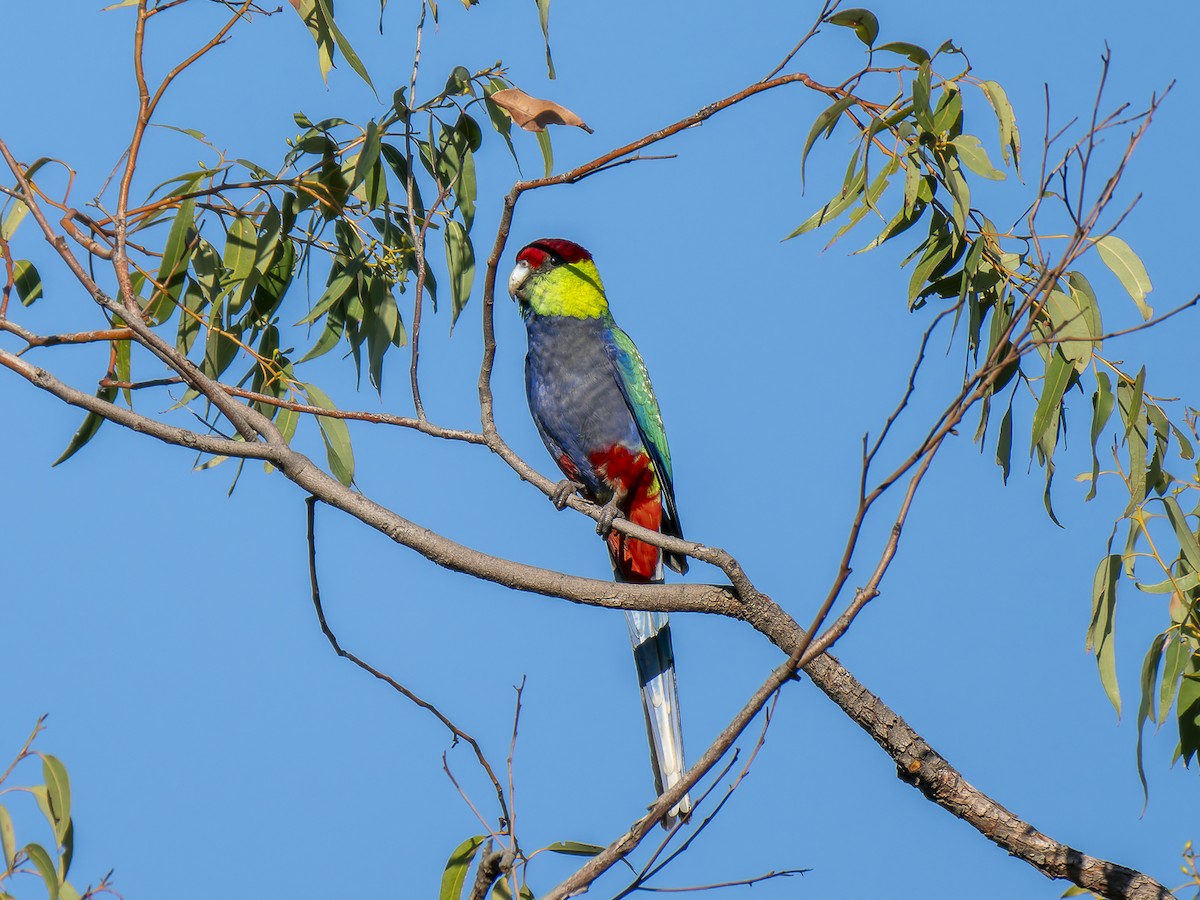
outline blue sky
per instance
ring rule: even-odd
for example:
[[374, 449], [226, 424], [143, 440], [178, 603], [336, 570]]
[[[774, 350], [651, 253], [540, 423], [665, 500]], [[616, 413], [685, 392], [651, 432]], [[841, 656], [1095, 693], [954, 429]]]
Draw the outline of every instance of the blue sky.
[[[78, 843], [73, 873], [82, 884], [113, 866], [124, 897], [434, 895], [446, 855], [480, 827], [440, 768], [450, 741], [437, 723], [330, 652], [309, 603], [301, 492], [250, 465], [230, 498], [231, 465], [195, 473], [190, 456], [107, 425], [77, 458], [50, 470], [82, 416], [10, 375], [0, 379], [9, 437], [0, 444], [5, 483], [0, 756], [16, 750], [40, 713], [51, 713], [41, 748], [62, 757], [72, 774]], [[568, 236], [593, 251], [618, 318], [647, 358], [670, 435], [680, 510], [687, 536], [731, 550], [759, 585], [804, 622], [831, 581], [854, 504], [861, 433], [877, 431], [896, 401], [927, 316], [906, 312], [898, 252], [848, 256], [866, 237], [824, 251], [822, 234], [779, 242], [840, 184], [844, 134], [815, 150], [801, 194], [798, 154], [821, 99], [799, 88], [755, 98], [660, 147], [678, 159], [640, 163], [522, 199], [502, 273], [527, 239]], [[885, 588], [834, 652], [974, 784], [1053, 837], [1174, 883], [1183, 842], [1196, 838], [1196, 773], [1170, 767], [1171, 728], [1147, 741], [1150, 801], [1144, 817], [1134, 758], [1137, 665], [1166, 616], [1154, 597], [1121, 594], [1117, 659], [1128, 712], [1118, 725], [1084, 645], [1092, 574], [1122, 500], [1111, 487], [1088, 505], [1072, 476], [1089, 467], [1084, 432], [1072, 434], [1054, 492], [1062, 530], [1043, 515], [1041, 474], [1016, 459], [1010, 484], [968, 438], [973, 425], [945, 448], [921, 493]], [[527, 679], [515, 764], [518, 828], [527, 849], [565, 838], [607, 844], [652, 800], [640, 708], [621, 615], [497, 589], [442, 570], [333, 511], [320, 511], [319, 548], [325, 609], [345, 646], [439, 705], [503, 764], [511, 730], [515, 683]], [[724, 814], [658, 886], [700, 884], [807, 866], [808, 876], [755, 886], [754, 896], [1058, 897], [1065, 884], [1052, 884], [896, 779], [890, 759], [806, 681], [786, 689], [760, 759]], [[1089, 114], [1105, 40], [1114, 53], [1107, 98], [1139, 104], [1174, 78], [1178, 84], [1130, 169], [1123, 197], [1145, 194], [1121, 232], [1148, 265], [1161, 310], [1194, 295], [1193, 156], [1200, 75], [1191, 44], [1200, 13], [1183, 3], [1151, 19], [1118, 2], [973, 4], [877, 2], [883, 38], [965, 47], [977, 73], [1008, 88], [1035, 173], [1048, 82], [1054, 122]], [[502, 57], [518, 85], [575, 109], [597, 133], [562, 130], [553, 135], [559, 171], [680, 118], [769, 72], [808, 27], [818, 4], [553, 4], [551, 26], [558, 81], [547, 82], [534, 6], [486, 0], [469, 11], [443, 2], [440, 30], [425, 35], [425, 86], [440, 86], [452, 65], [481, 68]], [[8, 83], [0, 132], [21, 159], [60, 156], [77, 168], [76, 203], [93, 196], [121, 152], [132, 120], [128, 12], [74, 1], [6, 9]], [[578, 574], [607, 578], [607, 558], [587, 519], [554, 508], [487, 452], [391, 429], [354, 428], [359, 487], [412, 520], [485, 551]], [[274, 163], [299, 111], [363, 121], [383, 108], [343, 64], [322, 84], [309, 37], [288, 11], [240, 33], [181, 82], [160, 121], [197, 128], [232, 155]], [[747, 627], [712, 617], [674, 617], [687, 746], [698, 754], [778, 661], [778, 651]], [[446, 312], [427, 319], [422, 360], [427, 411], [436, 422], [475, 426], [480, 284], [451, 337]], [[379, 37], [375, 3], [343, 4], [344, 25], [385, 97], [409, 78], [415, 6], [392, 0]], [[508, 302], [498, 300], [497, 421], [513, 447], [548, 474], [553, 471], [524, 408], [522, 324]], [[1194, 396], [1194, 314], [1124, 342], [1116, 356], [1149, 363], [1155, 394]], [[355, 389], [349, 365], [328, 357], [309, 370], [342, 407], [410, 412], [403, 360], [394, 356], [380, 397]], [[476, 240], [485, 256], [514, 166], [490, 133], [482, 152]], [[950, 394], [959, 358], [934, 356], [893, 450], [898, 459]], [[20, 319], [38, 331], [101, 319], [46, 261], [46, 297]], [[821, 80], [842, 81], [863, 53], [852, 32], [829, 28], [793, 65]], [[148, 59], [160, 72], [215, 19], [207, 4], [190, 4], [162, 20]], [[195, 165], [197, 145], [166, 131], [153, 135], [141, 190]], [[107, 350], [36, 350], [29, 357], [86, 389], [103, 373]], [[1137, 314], [1114, 279], [1092, 261], [1109, 328], [1132, 324]], [[1011, 219], [1032, 196], [1012, 180], [976, 199]], [[447, 757], [471, 798], [486, 804], [486, 789], [461, 745]], [[538, 857], [530, 874], [539, 893], [567, 874], [569, 860]], [[993, 146], [991, 113], [976, 101], [966, 125]], [[891, 519], [868, 529], [859, 571], [867, 572]], [[533, 138], [516, 134], [526, 175], [541, 167]], [[46, 260], [27, 224], [16, 252]], [[310, 425], [297, 440], [319, 460], [320, 442]], [[157, 414], [170, 399], [139, 396], [138, 407]], [[625, 883], [615, 874], [594, 889], [608, 897]], [[688, 580], [720, 577], [698, 563]]]

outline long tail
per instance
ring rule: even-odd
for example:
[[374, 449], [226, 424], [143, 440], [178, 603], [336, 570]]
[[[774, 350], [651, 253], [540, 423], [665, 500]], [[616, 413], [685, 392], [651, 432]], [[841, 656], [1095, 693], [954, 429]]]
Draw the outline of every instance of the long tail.
[[[634, 611], [625, 612], [634, 652], [651, 752], [651, 759], [658, 796], [678, 783], [686, 770], [673, 652], [668, 617], [665, 613]], [[672, 828], [677, 817], [685, 816], [691, 809], [691, 798], [686, 794], [661, 822], [664, 828]]]

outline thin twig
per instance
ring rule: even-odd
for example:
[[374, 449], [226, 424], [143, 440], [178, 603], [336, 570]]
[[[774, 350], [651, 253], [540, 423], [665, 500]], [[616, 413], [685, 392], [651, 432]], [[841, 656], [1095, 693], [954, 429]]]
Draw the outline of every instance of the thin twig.
[[791, 869], [768, 872], [762, 875], [746, 879], [722, 882], [696, 886], [667, 888], [641, 887], [642, 891], [662, 893], [678, 893], [707, 891], [726, 887], [751, 886], [757, 883], [783, 877], [791, 877], [808, 873], [811, 869]]
[[[483, 435], [468, 430], [443, 427], [426, 420], [422, 421], [415, 418], [363, 411], [335, 410], [284, 399], [218, 382], [217, 386], [224, 392], [232, 396], [296, 412], [336, 419], [358, 421], [414, 429], [434, 437], [476, 444], [484, 444]], [[139, 390], [185, 383], [181, 376], [134, 382], [122, 381], [106, 378], [99, 380], [99, 386], [131, 390]]]
[[472, 748], [479, 764], [486, 773], [496, 792], [502, 821], [510, 821], [510, 815], [502, 787], [477, 741], [460, 728], [433, 704], [423, 699], [393, 678], [375, 668], [341, 646], [336, 636], [327, 622], [321, 600], [316, 564], [315, 521], [315, 509], [318, 498], [310, 495], [306, 500], [308, 557], [312, 599], [321, 630], [339, 657], [345, 658], [371, 675], [387, 684], [411, 702], [430, 713], [449, 730], [456, 741], [462, 740]]
[[425, 236], [432, 209], [426, 210], [425, 219], [421, 228], [417, 227], [414, 201], [415, 181], [412, 126], [411, 121], [411, 107], [414, 102], [420, 61], [423, 30], [427, 6], [422, 2], [416, 33], [414, 53], [407, 100], [410, 110], [409, 115], [404, 118], [407, 179], [406, 189], [409, 232], [413, 240], [416, 269], [416, 281], [414, 293], [412, 322], [410, 332], [410, 384], [414, 407], [418, 420], [425, 420], [425, 413], [421, 397], [418, 373], [420, 336], [424, 289], [426, 278]]
[[517, 742], [518, 729], [522, 705], [522, 700], [526, 679], [523, 675], [521, 683], [513, 688], [516, 694], [511, 741], [506, 766], [508, 781], [508, 794], [511, 811], [508, 826], [510, 837], [510, 851], [516, 856], [520, 855], [516, 835], [516, 821], [517, 807], [515, 797], [515, 784], [513, 764]]
[[45, 722], [47, 718], [47, 714], [42, 714], [38, 719], [33, 729], [27, 738], [19, 751], [3, 774], [0, 774], [0, 785], [5, 782], [19, 763], [30, 755], [30, 748], [37, 737], [41, 732], [45, 730]]
[[780, 73], [810, 40], [819, 32], [819, 28], [836, 9], [840, 4], [841, 0], [826, 0], [809, 30], [776, 67], [764, 77], [761, 81], [769, 81]]

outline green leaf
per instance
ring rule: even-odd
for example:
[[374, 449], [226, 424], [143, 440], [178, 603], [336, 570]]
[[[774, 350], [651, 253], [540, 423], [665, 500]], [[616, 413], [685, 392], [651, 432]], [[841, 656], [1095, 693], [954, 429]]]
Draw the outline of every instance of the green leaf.
[[1116, 600], [1116, 586], [1121, 566], [1121, 557], [1111, 553], [1103, 559], [1098, 567], [1094, 578], [1092, 623], [1087, 636], [1087, 649], [1095, 652], [1102, 684], [1119, 717], [1121, 712], [1121, 704], [1116, 675], [1113, 635]]
[[278, 308], [291, 284], [295, 272], [297, 257], [295, 246], [290, 239], [285, 238], [278, 245], [274, 256], [260, 276], [256, 285], [252, 302], [252, 314], [265, 320], [273, 315]]
[[[333, 475], [346, 486], [350, 486], [354, 476], [354, 458], [346, 420], [317, 415], [317, 422], [326, 447], [327, 457]], [[312, 405], [333, 411], [338, 410], [328, 396], [314, 385], [301, 383]]]
[[378, 125], [373, 118], [368, 123], [364, 132], [363, 146], [356, 163], [354, 173], [350, 183], [351, 190], [364, 182], [367, 178], [377, 162], [380, 154], [380, 134]]
[[920, 201], [910, 210], [902, 207], [879, 234], [869, 243], [852, 254], [856, 255], [873, 249], [904, 232], [920, 220], [927, 206], [926, 201]]
[[59, 894], [59, 881], [54, 863], [51, 857], [40, 844], [30, 843], [25, 846], [22, 851], [36, 867], [45, 884], [49, 894], [49, 900], [58, 900]]
[[1170, 423], [1170, 429], [1180, 444], [1179, 455], [1182, 460], [1192, 460], [1194, 457], [1194, 450], [1189, 439], [1174, 423]]
[[852, 94], [848, 94], [837, 100], [830, 106], [819, 114], [810, 130], [802, 151], [801, 162], [801, 178], [803, 186], [805, 178], [805, 166], [807, 157], [812, 147], [819, 136], [829, 137], [840, 120], [841, 115], [855, 102], [856, 98]]
[[605, 850], [603, 846], [573, 841], [560, 841], [542, 848], [547, 851], [560, 854], [573, 856], [594, 857]]
[[1141, 671], [1140, 685], [1141, 689], [1137, 725], [1136, 761], [1138, 774], [1143, 790], [1144, 803], [1143, 812], [1148, 801], [1148, 783], [1145, 775], [1143, 759], [1143, 738], [1145, 721], [1153, 715], [1153, 694], [1158, 675], [1158, 669], [1162, 654], [1162, 644], [1168, 634], [1159, 634], [1152, 641], [1144, 659]]
[[872, 211], [879, 215], [876, 205], [879, 198], [886, 190], [892, 177], [900, 166], [899, 157], [893, 156], [884, 166], [862, 194], [860, 205], [853, 209], [847, 219], [846, 223], [842, 225], [826, 245], [826, 249], [831, 246], [839, 239], [856, 225]]
[[908, 152], [908, 160], [905, 165], [904, 212], [908, 214], [919, 213], [918, 207], [922, 208], [933, 199], [936, 183], [932, 176], [922, 175], [920, 163], [921, 159], [919, 149]]
[[201, 371], [210, 378], [218, 379], [232, 363], [237, 356], [241, 348], [237, 340], [238, 330], [235, 325], [226, 323], [224, 304], [217, 304], [210, 312], [205, 345], [205, 354], [201, 366]]
[[1117, 390], [1118, 408], [1125, 426], [1125, 434], [1129, 460], [1129, 480], [1130, 498], [1125, 514], [1129, 514], [1144, 501], [1146, 494], [1146, 465], [1148, 436], [1145, 416], [1143, 412], [1144, 387], [1146, 371], [1143, 365], [1133, 385], [1124, 380], [1119, 381]]
[[71, 795], [69, 779], [65, 766], [54, 756], [47, 754], [41, 754], [43, 775], [47, 789], [49, 802], [53, 817], [53, 823], [56, 841], [62, 845], [70, 820], [71, 808]]
[[357, 284], [358, 275], [366, 263], [366, 257], [360, 254], [350, 261], [346, 268], [332, 277], [325, 291], [307, 315], [300, 319], [296, 324], [299, 325], [312, 323], [325, 314], [344, 296], [351, 287]]
[[257, 327], [265, 317], [262, 308], [257, 304], [259, 284], [265, 279], [271, 279], [274, 267], [278, 265], [290, 246], [290, 240], [279, 241], [284, 219], [277, 207], [272, 202], [258, 221], [253, 260], [250, 270], [238, 289], [231, 309], [237, 312], [250, 300], [251, 310], [246, 317]]
[[878, 35], [879, 27], [877, 17], [868, 10], [860, 8], [852, 8], [837, 12], [827, 19], [830, 24], [853, 28], [858, 38], [867, 46], [871, 47]]
[[[93, 412], [88, 412], [79, 428], [72, 438], [64, 452], [51, 466], [56, 466], [66, 461], [91, 440], [105, 420], [102, 416]], [[101, 400], [111, 403], [116, 397], [117, 389], [112, 387], [100, 387], [96, 395]]]
[[947, 186], [952, 196], [952, 218], [959, 235], [965, 234], [971, 207], [971, 199], [969, 185], [956, 164], [951, 164], [944, 172]]
[[458, 65], [453, 68], [449, 76], [443, 89], [443, 94], [448, 96], [461, 95], [467, 94], [471, 92], [471, 78], [470, 73], [464, 66]]
[[57, 867], [60, 884], [60, 896], [65, 900], [73, 894], [74, 890], [66, 882], [73, 857], [74, 847], [74, 829], [73, 820], [68, 819], [61, 840], [62, 851], [59, 858]]
[[374, 277], [369, 281], [362, 325], [367, 337], [370, 382], [380, 392], [382, 387], [382, 371], [384, 356], [389, 346], [403, 346], [399, 339], [399, 313], [395, 299], [384, 277]]
[[1165, 651], [1163, 655], [1164, 666], [1159, 698], [1157, 722], [1164, 723], [1176, 697], [1183, 673], [1191, 655], [1191, 646], [1178, 629], [1171, 629], [1166, 634]]
[[1103, 333], [1101, 314], [1095, 293], [1086, 277], [1078, 271], [1068, 272], [1068, 284], [1071, 294], [1081, 311], [1090, 335], [1095, 341], [1095, 349], [1099, 349], [1102, 345], [1101, 341], [1097, 340]]
[[462, 224], [454, 219], [445, 224], [444, 235], [447, 263], [451, 281], [452, 303], [452, 327], [468, 301], [473, 283], [475, 264], [473, 245]]
[[951, 139], [960, 135], [962, 124], [962, 102], [961, 93], [951, 80], [944, 84], [940, 98], [934, 113], [934, 131], [940, 135], [948, 135]]
[[907, 295], [910, 308], [916, 308], [916, 301], [929, 281], [947, 270], [953, 264], [965, 245], [959, 240], [957, 250], [952, 233], [941, 226], [946, 225], [944, 218], [935, 214], [930, 227], [930, 236], [924, 245], [924, 251], [911, 276]]
[[1077, 372], [1082, 373], [1087, 369], [1093, 354], [1092, 333], [1086, 316], [1075, 300], [1074, 292], [1069, 295], [1054, 287], [1047, 295], [1045, 310], [1050, 318], [1050, 329], [1043, 331], [1044, 336], [1071, 362]]
[[17, 228], [28, 213], [28, 206], [23, 202], [19, 200], [15, 200], [12, 207], [2, 221], [0, 221], [0, 238], [6, 241], [11, 240]]
[[[162, 290], [155, 289], [147, 306], [148, 314], [150, 309], [156, 307], [163, 296], [178, 299], [193, 250], [191, 236], [194, 232], [195, 200], [190, 198], [181, 202], [173, 220], [164, 246], [163, 255], [155, 277], [156, 281]], [[154, 317], [164, 320], [168, 317], [168, 312], [155, 309]]]
[[1200, 572], [1200, 544], [1188, 524], [1185, 515], [1174, 497], [1166, 496], [1161, 499], [1180, 545], [1182, 553], [1192, 572]]
[[1123, 239], [1111, 235], [1095, 241], [1095, 244], [1103, 261], [1118, 278], [1135, 303], [1146, 321], [1153, 317], [1153, 309], [1145, 301], [1147, 295], [1153, 288], [1148, 274], [1140, 259]]
[[1033, 419], [1031, 450], [1042, 440], [1051, 426], [1056, 424], [1060, 404], [1073, 370], [1071, 362], [1057, 348], [1046, 365], [1042, 389]]
[[365, 67], [336, 23], [328, 0], [315, 0], [316, 8], [320, 11], [337, 47], [342, 53], [351, 67], [368, 85], [374, 93], [375, 88]]
[[549, 129], [544, 129], [535, 133], [535, 137], [539, 146], [544, 162], [544, 174], [547, 179], [551, 175], [553, 168], [553, 153]]
[[876, 52], [883, 51], [899, 54], [906, 57], [917, 66], [929, 61], [931, 57], [927, 50], [918, 45], [902, 41], [894, 41], [875, 47]]
[[997, 441], [996, 454], [996, 462], [1002, 469], [1002, 482], [1006, 484], [1010, 473], [1012, 434], [1012, 408], [1010, 404], [1002, 418]]
[[341, 339], [346, 330], [346, 320], [345, 311], [339, 306], [329, 311], [323, 330], [314, 346], [302, 357], [297, 362], [302, 363], [321, 356], [333, 349]]
[[199, 284], [192, 279], [188, 279], [182, 296], [181, 311], [177, 334], [176, 348], [181, 354], [188, 355], [201, 328], [203, 310], [207, 303], [207, 299]]
[[1093, 415], [1090, 434], [1092, 459], [1092, 474], [1089, 492], [1084, 500], [1091, 500], [1096, 494], [1097, 483], [1099, 475], [1099, 461], [1096, 449], [1097, 441], [1112, 414], [1114, 403], [1114, 398], [1109, 377], [1106, 372], [1097, 372], [1097, 390], [1093, 396]]
[[11, 817], [4, 805], [0, 804], [0, 852], [7, 872], [12, 870], [16, 849], [15, 831]]
[[550, 0], [535, 0], [538, 11], [540, 26], [544, 36], [546, 61], [548, 78], [551, 80], [556, 80], [556, 75], [553, 63], [549, 39], [549, 10]]
[[836, 219], [843, 212], [851, 206], [855, 204], [864, 191], [866, 171], [863, 167], [846, 187], [784, 238], [788, 240], [808, 232]]
[[954, 146], [959, 159], [968, 168], [979, 176], [993, 180], [1003, 180], [1007, 177], [1004, 172], [995, 168], [992, 164], [979, 138], [973, 135], [965, 134], [954, 138], [949, 142]]
[[917, 75], [914, 79], [912, 91], [913, 103], [913, 113], [919, 127], [926, 133], [936, 133], [931, 104], [931, 82], [932, 74], [930, 64], [926, 62], [920, 64]]
[[1186, 765], [1190, 764], [1191, 759], [1200, 748], [1200, 678], [1193, 677], [1200, 669], [1200, 663], [1194, 655], [1189, 663], [1187, 676], [1182, 679], [1179, 689], [1177, 705], [1180, 740], [1180, 755]]
[[511, 86], [497, 77], [492, 77], [484, 88], [485, 104], [491, 123], [495, 131], [503, 137], [513, 159], [519, 163], [511, 137], [512, 120], [510, 115], [497, 104], [491, 101], [490, 96], [497, 91], [506, 89]]
[[475, 213], [475, 204], [477, 193], [476, 172], [473, 152], [467, 148], [462, 157], [458, 180], [454, 191], [455, 199], [455, 206], [461, 213], [465, 229], [469, 232], [473, 224]]
[[248, 217], [239, 216], [234, 219], [227, 233], [224, 255], [224, 265], [231, 269], [230, 277], [231, 281], [241, 281], [247, 278], [254, 269], [257, 255], [257, 234], [254, 224]]
[[451, 854], [444, 869], [439, 894], [438, 900], [460, 900], [463, 888], [471, 863], [479, 849], [485, 840], [485, 836], [473, 836], [460, 844]]
[[1020, 138], [1012, 107], [1003, 88], [996, 81], [982, 81], [979, 86], [995, 113], [998, 122], [1000, 147], [1005, 164], [1013, 164], [1020, 175]]
[[1135, 587], [1142, 592], [1153, 594], [1167, 594], [1179, 591], [1189, 591], [1200, 585], [1200, 573], [1193, 572], [1186, 575], [1177, 575], [1155, 584], [1146, 584], [1139, 582], [1135, 582]]
[[43, 296], [43, 287], [40, 275], [32, 262], [23, 259], [14, 261], [14, 286], [21, 304], [28, 307]]

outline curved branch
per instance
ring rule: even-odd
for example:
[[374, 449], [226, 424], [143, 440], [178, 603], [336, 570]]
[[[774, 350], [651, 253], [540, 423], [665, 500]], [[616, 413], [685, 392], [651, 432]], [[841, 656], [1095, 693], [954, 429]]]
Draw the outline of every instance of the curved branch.
[[344, 649], [327, 621], [321, 597], [317, 569], [315, 531], [315, 515], [316, 497], [306, 497], [308, 560], [312, 598], [320, 628], [337, 655], [344, 658], [392, 688], [417, 706], [429, 712], [452, 733], [455, 742], [462, 740], [471, 747], [479, 764], [491, 782], [495, 790], [502, 821], [505, 827], [511, 828], [512, 817], [509, 811], [502, 786], [478, 742], [459, 727], [435, 705], [416, 694], [394, 678], [371, 665], [353, 653]]

